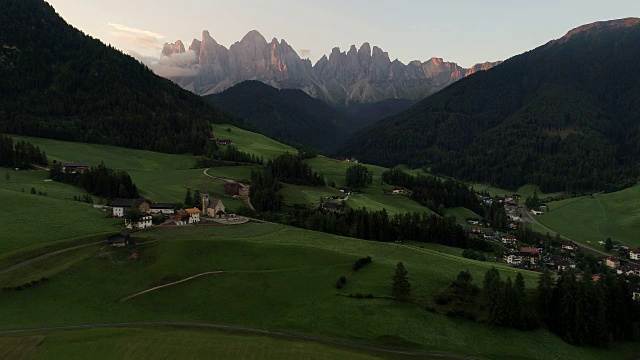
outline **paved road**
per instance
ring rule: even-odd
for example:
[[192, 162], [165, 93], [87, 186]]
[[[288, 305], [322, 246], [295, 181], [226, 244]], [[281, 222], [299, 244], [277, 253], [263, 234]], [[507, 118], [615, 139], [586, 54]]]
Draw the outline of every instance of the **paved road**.
[[0, 335], [18, 334], [32, 332], [46, 332], [85, 329], [138, 327], [161, 326], [183, 327], [187, 328], [194, 327], [238, 331], [290, 338], [309, 340], [321, 343], [336, 345], [351, 348], [388, 353], [424, 357], [435, 357], [447, 359], [475, 360], [475, 358], [410, 350], [406, 350], [368, 345], [348, 341], [344, 341], [325, 337], [288, 332], [255, 328], [249, 327], [203, 323], [191, 322], [128, 322], [124, 323], [103, 324], [105, 323], [53, 327], [35, 328], [12, 330], [0, 331]]
[[[210, 178], [226, 181], [224, 182], [236, 182], [241, 186], [243, 187], [247, 187], [247, 185], [238, 182], [236, 180], [223, 178], [221, 177], [213, 176], [208, 174], [208, 170], [210, 170], [210, 168], [206, 168], [203, 172], [204, 175]], [[255, 211], [255, 209], [252, 205], [250, 201], [250, 197], [248, 196], [244, 196], [243, 199], [245, 203], [251, 210]]]

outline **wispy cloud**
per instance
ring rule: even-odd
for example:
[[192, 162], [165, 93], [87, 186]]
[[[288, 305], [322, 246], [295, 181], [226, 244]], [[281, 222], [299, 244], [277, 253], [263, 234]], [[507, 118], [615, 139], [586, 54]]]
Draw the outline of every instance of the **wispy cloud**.
[[114, 23], [108, 23], [108, 25], [119, 31], [120, 31], [133, 34], [150, 37], [158, 39], [163, 39], [164, 37], [165, 36], [150, 31], [134, 28], [125, 25]]
[[305, 58], [306, 57], [310, 57], [311, 55], [311, 50], [309, 49], [300, 49], [299, 52], [301, 57]]
[[142, 63], [148, 66], [152, 71], [158, 75], [166, 78], [181, 77], [193, 77], [198, 75], [199, 66], [193, 64], [197, 58], [194, 51], [190, 50], [181, 54], [171, 54], [171, 56], [152, 57], [143, 55], [135, 51], [131, 51], [128, 53]]
[[108, 23], [109, 26], [115, 30], [110, 33], [121, 41], [136, 49], [156, 49], [161, 47], [163, 42], [159, 41], [164, 38], [164, 36], [153, 32], [124, 25], [115, 23]]

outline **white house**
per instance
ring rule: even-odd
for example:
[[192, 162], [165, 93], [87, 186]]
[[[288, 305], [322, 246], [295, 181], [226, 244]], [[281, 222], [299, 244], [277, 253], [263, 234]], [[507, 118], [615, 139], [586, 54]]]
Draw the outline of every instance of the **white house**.
[[152, 216], [149, 214], [144, 214], [141, 219], [136, 223], [135, 224], [129, 223], [125, 220], [125, 224], [128, 229], [144, 229], [149, 228], [153, 226]]
[[200, 222], [200, 209], [196, 208], [192, 208], [184, 210], [189, 214], [188, 224], [194, 224]]
[[110, 205], [112, 207], [112, 211], [113, 217], [119, 218], [123, 217], [125, 212], [135, 205], [137, 201], [140, 201], [139, 209], [141, 213], [146, 213], [150, 212], [150, 202], [145, 200], [123, 199], [117, 199], [112, 201]]
[[539, 209], [533, 209], [531, 210], [532, 214], [537, 215], [542, 215], [543, 213], [543, 211]]
[[640, 249], [630, 249], [629, 252], [629, 256], [631, 260], [640, 260]]
[[392, 194], [404, 194], [404, 188], [397, 187], [393, 189], [392, 190]]
[[510, 254], [505, 254], [503, 259], [509, 264], [518, 265], [520, 265], [521, 264], [523, 260], [521, 255], [516, 253], [508, 253]]

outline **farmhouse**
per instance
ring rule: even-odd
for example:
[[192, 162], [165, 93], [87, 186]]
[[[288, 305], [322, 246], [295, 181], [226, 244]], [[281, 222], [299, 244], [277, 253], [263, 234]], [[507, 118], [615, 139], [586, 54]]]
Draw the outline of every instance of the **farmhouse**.
[[118, 234], [112, 235], [108, 237], [107, 242], [110, 245], [116, 247], [122, 247], [126, 246], [129, 242], [130, 232], [128, 231], [123, 231]]
[[467, 218], [466, 221], [470, 224], [475, 225], [479, 225], [480, 221], [479, 219], [475, 218]]
[[188, 209], [185, 209], [185, 210], [189, 215], [188, 223], [191, 224], [197, 223], [200, 222], [200, 213], [201, 213], [200, 209], [196, 208], [192, 208]]
[[151, 215], [147, 213], [142, 216], [138, 222], [134, 223], [128, 223], [125, 219], [125, 226], [129, 229], [144, 229], [149, 228], [153, 226], [153, 219]]
[[543, 211], [542, 210], [538, 208], [535, 208], [531, 210], [531, 213], [535, 215], [542, 215], [543, 213]]
[[614, 257], [607, 257], [605, 260], [605, 265], [610, 268], [615, 269], [619, 267], [620, 265], [620, 260]]
[[227, 139], [220, 139], [216, 137], [214, 137], [209, 140], [219, 145], [226, 146], [231, 145], [232, 141]]
[[506, 245], [516, 245], [517, 241], [517, 238], [513, 235], [504, 235], [506, 236], [502, 236], [502, 243]]
[[563, 243], [561, 247], [562, 250], [572, 251], [577, 249], [577, 247], [574, 243], [570, 242], [566, 242], [568, 243]]
[[640, 260], [640, 249], [629, 249], [629, 251], [628, 253], [631, 260]]
[[241, 184], [234, 181], [227, 181], [223, 186], [225, 195], [232, 196], [239, 196], [243, 197], [249, 195], [249, 187]]
[[404, 188], [398, 187], [396, 187], [392, 189], [391, 193], [394, 194], [404, 194], [405, 192]]
[[226, 214], [226, 209], [224, 205], [220, 199], [210, 198], [208, 193], [202, 193], [202, 205], [203, 211], [205, 215], [214, 218], [223, 218]]
[[174, 203], [154, 203], [149, 206], [149, 212], [152, 214], [159, 214], [170, 215], [175, 213], [174, 209], [175, 205]]
[[83, 173], [89, 168], [89, 164], [83, 163], [68, 162], [64, 162], [62, 165], [62, 171], [65, 173]]
[[517, 253], [507, 253], [503, 255], [503, 260], [509, 264], [515, 265], [519, 265], [522, 263], [523, 259], [521, 254]]
[[112, 201], [110, 205], [112, 208], [112, 213], [113, 217], [120, 218], [124, 216], [124, 213], [134, 206], [134, 205], [138, 207], [141, 213], [149, 213], [151, 204], [149, 201], [140, 199], [117, 199]]

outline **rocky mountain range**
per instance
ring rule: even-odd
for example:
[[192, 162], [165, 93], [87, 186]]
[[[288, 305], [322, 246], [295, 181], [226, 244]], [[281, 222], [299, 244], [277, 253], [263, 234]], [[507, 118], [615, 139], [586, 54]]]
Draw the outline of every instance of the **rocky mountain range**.
[[219, 93], [245, 80], [258, 80], [277, 88], [291, 88], [300, 89], [312, 96], [332, 104], [348, 106], [354, 104], [372, 103], [388, 99], [421, 99], [438, 91], [460, 79], [479, 71], [490, 69], [501, 62], [486, 62], [467, 69], [439, 58], [433, 58], [424, 62], [413, 61], [406, 65], [396, 59], [391, 61], [388, 53], [376, 46], [365, 43], [358, 49], [353, 45], [346, 53], [335, 47], [329, 56], [324, 56], [313, 65], [309, 59], [302, 59], [285, 40], [269, 42], [256, 30], [249, 32], [243, 39], [227, 48], [217, 43], [207, 31], [203, 31], [201, 40], [194, 39], [187, 49], [180, 40], [172, 44], [164, 44], [161, 57], [183, 57], [188, 61], [165, 62], [175, 66], [195, 70], [188, 75], [168, 76], [172, 81], [199, 95]]

